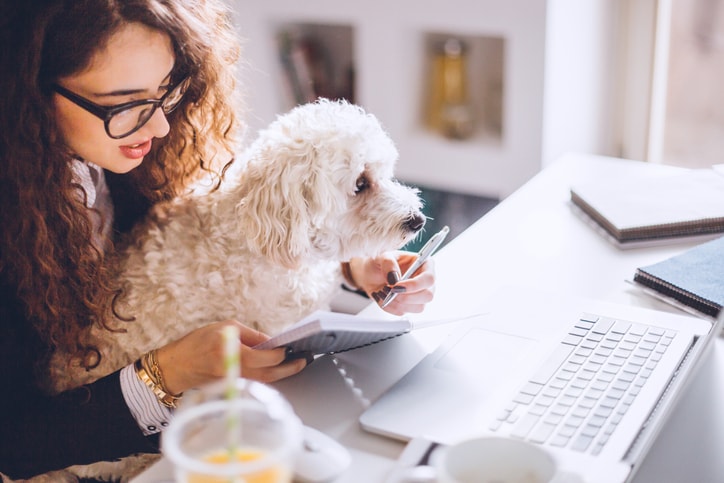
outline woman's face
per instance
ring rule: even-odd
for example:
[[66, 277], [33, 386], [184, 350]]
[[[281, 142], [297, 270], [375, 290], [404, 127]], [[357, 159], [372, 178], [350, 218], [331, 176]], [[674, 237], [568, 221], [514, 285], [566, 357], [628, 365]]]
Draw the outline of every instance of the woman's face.
[[[58, 80], [59, 85], [99, 105], [110, 106], [141, 99], [157, 99], [166, 93], [175, 59], [170, 38], [165, 34], [137, 23], [127, 25], [111, 36], [105, 48], [95, 53], [87, 70]], [[157, 109], [147, 123], [137, 131], [121, 139], [113, 139], [105, 132], [104, 121], [64, 97], [55, 93], [54, 102], [58, 125], [66, 143], [77, 156], [116, 173], [126, 173], [141, 164], [145, 155], [149, 152], [154, 138], [163, 138], [169, 131], [169, 125], [161, 108]]]

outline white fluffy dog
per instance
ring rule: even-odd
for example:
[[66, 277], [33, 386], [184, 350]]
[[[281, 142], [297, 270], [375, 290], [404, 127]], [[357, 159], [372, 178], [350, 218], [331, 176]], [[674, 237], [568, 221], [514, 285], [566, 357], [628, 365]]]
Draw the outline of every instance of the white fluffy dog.
[[70, 367], [59, 357], [54, 366], [54, 390], [61, 390], [94, 380], [134, 361], [143, 353], [178, 338], [196, 328], [215, 321], [233, 319], [273, 335], [314, 310], [327, 307], [342, 285], [340, 262], [359, 256], [372, 256], [404, 245], [418, 234], [426, 222], [417, 190], [398, 183], [392, 176], [398, 152], [376, 118], [359, 107], [343, 101], [322, 100], [294, 108], [263, 130], [238, 163], [239, 168], [227, 176], [219, 191], [200, 190], [154, 208], [148, 219], [134, 231], [134, 244], [127, 249], [123, 274], [125, 293], [118, 301], [117, 314], [134, 322], [117, 324], [125, 330], [124, 334], [98, 331], [103, 357], [100, 365], [91, 371]]

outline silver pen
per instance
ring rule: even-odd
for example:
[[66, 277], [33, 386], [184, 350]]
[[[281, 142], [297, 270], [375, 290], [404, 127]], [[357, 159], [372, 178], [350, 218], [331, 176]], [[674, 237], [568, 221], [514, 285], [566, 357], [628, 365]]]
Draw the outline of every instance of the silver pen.
[[[446, 237], [449, 232], [449, 226], [444, 226], [440, 231], [433, 235], [418, 253], [418, 257], [402, 276], [400, 280], [401, 281], [409, 279], [422, 265], [439, 247]], [[386, 307], [397, 295], [397, 293], [390, 291], [381, 304], [382, 308]]]

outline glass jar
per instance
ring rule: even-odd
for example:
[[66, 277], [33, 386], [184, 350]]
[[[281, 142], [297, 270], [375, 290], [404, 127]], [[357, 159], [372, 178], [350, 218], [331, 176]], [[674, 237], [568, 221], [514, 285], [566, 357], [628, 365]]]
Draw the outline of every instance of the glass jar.
[[465, 139], [472, 135], [474, 124], [473, 112], [468, 93], [467, 52], [466, 46], [460, 39], [450, 37], [436, 46], [432, 63], [432, 81], [429, 101], [428, 124], [431, 128], [447, 137], [455, 139]]

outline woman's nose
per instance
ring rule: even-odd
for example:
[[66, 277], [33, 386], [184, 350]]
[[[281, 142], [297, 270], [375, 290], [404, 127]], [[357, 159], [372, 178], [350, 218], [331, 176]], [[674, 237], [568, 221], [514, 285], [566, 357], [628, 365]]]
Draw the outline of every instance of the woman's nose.
[[161, 108], [157, 108], [147, 123], [144, 127], [149, 130], [152, 136], [158, 138], [164, 137], [168, 134], [170, 130], [170, 126], [167, 119], [165, 114]]

